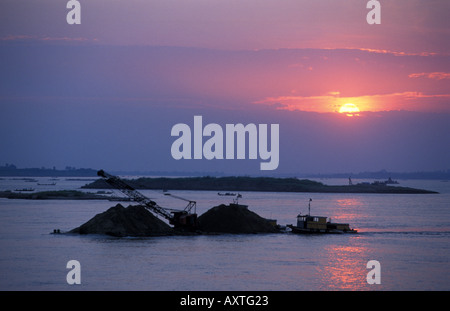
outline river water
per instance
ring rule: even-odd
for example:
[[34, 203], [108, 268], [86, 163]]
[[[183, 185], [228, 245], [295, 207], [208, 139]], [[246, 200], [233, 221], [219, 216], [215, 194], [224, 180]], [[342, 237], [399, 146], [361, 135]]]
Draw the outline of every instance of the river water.
[[[117, 203], [106, 201], [36, 200], [16, 200], [0, 199], [0, 290], [203, 290], [235, 290], [239, 291], [280, 290], [292, 291], [303, 290], [450, 290], [450, 182], [419, 180], [400, 180], [400, 186], [410, 186], [441, 192], [437, 194], [418, 195], [388, 194], [344, 194], [243, 192], [239, 203], [248, 205], [249, 209], [264, 217], [276, 219], [282, 225], [295, 223], [296, 214], [308, 212], [308, 200], [312, 197], [311, 214], [331, 217], [333, 221], [350, 223], [351, 227], [358, 229], [359, 234], [325, 235], [265, 234], [152, 237], [148, 238], [119, 238], [97, 235], [82, 236], [49, 234], [56, 228], [65, 231], [75, 228]], [[90, 181], [80, 180], [37, 178], [41, 185], [34, 181], [5, 177], [0, 180], [0, 190], [13, 190], [32, 186], [36, 191], [49, 190], [76, 189]], [[197, 213], [201, 215], [211, 207], [223, 203], [229, 203], [232, 198], [220, 196], [214, 191], [172, 191], [175, 195], [197, 201]], [[161, 205], [170, 208], [184, 208], [185, 203], [155, 191], [141, 191]], [[81, 285], [69, 285], [65, 279], [70, 270], [66, 267], [68, 260], [77, 260], [80, 264]], [[380, 264], [380, 284], [367, 284], [367, 274], [372, 270], [366, 267], [368, 260], [377, 260]], [[324, 184], [346, 184], [345, 179], [323, 179]]]

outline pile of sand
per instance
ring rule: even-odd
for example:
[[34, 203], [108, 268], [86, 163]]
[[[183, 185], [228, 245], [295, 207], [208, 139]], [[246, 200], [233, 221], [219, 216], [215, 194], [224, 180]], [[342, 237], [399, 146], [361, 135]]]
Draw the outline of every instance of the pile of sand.
[[223, 205], [223, 204], [212, 208], [203, 214], [198, 218], [199, 230], [204, 232], [215, 233], [273, 233], [278, 232], [276, 227], [266, 219], [247, 209], [247, 206], [235, 204]]
[[128, 236], [139, 237], [169, 235], [174, 234], [174, 230], [167, 224], [155, 216], [145, 208], [142, 206], [133, 206], [131, 205], [126, 208], [119, 204], [110, 208], [106, 211], [95, 216], [84, 224], [70, 231], [70, 233], [91, 234], [104, 234], [121, 237]]

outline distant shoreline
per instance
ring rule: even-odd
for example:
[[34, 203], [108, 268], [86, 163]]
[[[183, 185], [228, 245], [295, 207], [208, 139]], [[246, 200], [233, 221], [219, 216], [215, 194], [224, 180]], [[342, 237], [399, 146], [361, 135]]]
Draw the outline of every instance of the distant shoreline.
[[97, 177], [96, 173], [97, 171], [92, 169], [78, 168], [80, 169], [69, 167], [64, 170], [59, 170], [55, 168], [17, 168], [13, 165], [8, 166], [0, 166], [0, 177], [87, 177]]
[[[394, 179], [407, 180], [415, 179], [432, 180], [450, 180], [450, 169], [445, 170], [408, 172], [391, 172], [384, 170], [370, 172], [348, 173], [320, 173], [315, 174], [311, 173], [307, 174], [295, 172], [287, 173], [278, 173], [274, 172], [270, 177], [277, 178], [296, 178], [300, 176], [300, 178], [317, 179], [342, 178], [346, 179], [350, 177], [355, 180], [360, 179], [386, 179], [390, 177]], [[89, 168], [84, 168], [66, 167], [65, 169], [47, 168], [43, 167], [39, 168], [18, 168], [14, 165], [0, 166], [0, 177], [85, 177], [97, 177], [97, 170]], [[110, 173], [117, 176], [134, 176], [157, 177], [161, 176], [174, 177], [202, 177], [206, 176], [223, 177], [231, 176], [223, 172], [207, 172], [193, 171], [189, 172], [173, 171], [117, 171], [111, 170]], [[263, 176], [256, 174], [249, 176], [258, 177]]]

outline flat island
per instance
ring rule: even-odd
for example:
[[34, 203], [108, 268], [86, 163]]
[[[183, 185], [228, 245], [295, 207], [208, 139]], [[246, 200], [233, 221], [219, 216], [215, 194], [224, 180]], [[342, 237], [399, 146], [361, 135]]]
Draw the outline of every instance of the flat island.
[[0, 198], [17, 199], [42, 200], [111, 200], [111, 197], [103, 195], [92, 193], [83, 192], [75, 190], [58, 190], [56, 191], [28, 192], [0, 191]]
[[[126, 180], [127, 183], [136, 189], [171, 190], [198, 190], [223, 191], [230, 191], [234, 192], [243, 191], [282, 192], [341, 193], [380, 193], [403, 194], [432, 194], [437, 192], [426, 190], [407, 187], [395, 186], [384, 184], [327, 185], [319, 182], [306, 179], [288, 178], [256, 177], [196, 177], [168, 178], [164, 177], [152, 178], [145, 177], [136, 179]], [[103, 179], [99, 179], [82, 187], [86, 189], [109, 189], [111, 188]]]
[[[255, 177], [202, 177], [168, 178], [161, 177], [159, 178], [143, 178], [128, 180], [125, 181], [135, 189], [172, 190], [206, 190], [222, 192], [238, 192], [249, 191], [272, 192], [289, 192], [332, 193], [367, 193], [390, 194], [435, 194], [439, 192], [420, 189], [382, 184], [328, 185], [318, 182], [305, 179], [287, 178]], [[114, 196], [103, 195], [104, 191], [98, 191], [97, 193], [85, 192], [74, 190], [61, 190], [57, 191], [27, 192], [0, 191], [0, 198], [17, 199], [44, 200], [95, 200], [128, 201], [128, 199]], [[82, 187], [85, 189], [109, 189], [112, 187], [102, 179], [97, 180]]]

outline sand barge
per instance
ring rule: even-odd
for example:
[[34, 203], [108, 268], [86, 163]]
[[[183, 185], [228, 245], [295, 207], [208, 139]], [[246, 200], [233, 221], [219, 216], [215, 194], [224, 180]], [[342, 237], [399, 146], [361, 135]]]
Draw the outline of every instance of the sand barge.
[[239, 234], [254, 233], [272, 233], [279, 232], [273, 222], [260, 216], [249, 210], [246, 205], [234, 204], [225, 205], [223, 204], [212, 208], [203, 214], [198, 219], [198, 229], [203, 232], [214, 233], [235, 233]]
[[170, 226], [163, 221], [159, 219], [150, 212], [144, 206], [135, 206], [131, 205], [126, 208], [119, 204], [110, 208], [104, 212], [97, 215], [84, 224], [70, 231], [70, 233], [91, 234], [103, 234], [121, 237], [128, 236], [137, 237], [171, 235], [176, 232]]
[[[155, 202], [140, 193], [130, 185], [119, 177], [111, 175], [100, 169], [97, 173], [106, 183], [122, 192], [128, 197], [142, 205], [125, 208], [119, 204], [96, 216], [81, 226], [72, 230], [71, 232], [85, 234], [89, 233], [100, 234], [107, 234], [117, 236], [149, 236], [175, 234], [210, 233], [234, 233], [238, 234], [253, 233], [274, 233], [279, 231], [274, 221], [263, 218], [253, 212], [249, 211], [246, 205], [241, 205], [236, 202], [228, 205], [223, 204], [212, 208], [198, 218], [196, 212], [196, 202], [179, 197], [173, 196], [189, 203], [184, 210], [170, 210], [160, 206]], [[151, 213], [155, 213], [168, 220], [170, 224], [175, 225], [173, 229]]]
[[[89, 234], [103, 234], [120, 237], [130, 236], [135, 237], [142, 237], [186, 234], [186, 232], [175, 230], [166, 223], [155, 216], [144, 207], [131, 205], [125, 208], [120, 203], [97, 215], [82, 225], [68, 232], [70, 233]], [[245, 234], [254, 233], [274, 233], [279, 232], [277, 228], [272, 221], [264, 218], [249, 210], [246, 205], [234, 204], [225, 205], [223, 204], [210, 209], [198, 218], [198, 226], [196, 234], [223, 233]]]

